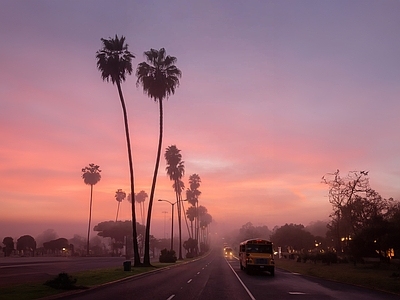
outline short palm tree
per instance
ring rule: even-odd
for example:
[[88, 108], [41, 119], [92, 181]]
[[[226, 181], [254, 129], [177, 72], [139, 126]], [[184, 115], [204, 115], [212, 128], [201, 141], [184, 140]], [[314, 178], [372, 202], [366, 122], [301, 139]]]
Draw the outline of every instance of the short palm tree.
[[193, 238], [193, 222], [195, 219], [197, 215], [197, 208], [194, 206], [190, 206], [186, 211], [187, 218], [188, 218], [191, 223], [191, 235]]
[[142, 85], [144, 93], [146, 94], [155, 101], [159, 103], [160, 120], [159, 125], [160, 128], [157, 154], [151, 190], [150, 194], [148, 210], [146, 226], [144, 262], [145, 265], [150, 265], [150, 226], [152, 207], [153, 205], [156, 182], [161, 155], [163, 131], [163, 100], [171, 95], [175, 93], [175, 89], [179, 86], [179, 79], [181, 76], [181, 72], [175, 65], [177, 59], [172, 56], [166, 55], [165, 49], [161, 48], [160, 50], [152, 49], [144, 53], [147, 61], [139, 64], [136, 71], [137, 81], [137, 85]]
[[200, 226], [202, 230], [203, 243], [206, 245], [208, 245], [209, 226], [209, 225], [212, 221], [212, 216], [208, 213], [204, 213], [200, 219]]
[[140, 192], [135, 195], [135, 201], [139, 204], [140, 208], [140, 211], [142, 223], [144, 226], [144, 203], [147, 198], [148, 198], [148, 194], [143, 190], [140, 191]]
[[116, 223], [117, 221], [119, 212], [120, 204], [126, 197], [126, 193], [121, 190], [123, 189], [118, 189], [116, 192], [115, 196], [116, 200], [118, 203], [116, 217]]
[[[189, 203], [197, 208], [198, 207], [199, 199], [200, 194], [201, 196], [201, 191], [197, 190], [200, 186], [201, 180], [199, 175], [197, 174], [193, 174], [189, 176], [189, 187], [186, 191], [186, 193], [187, 199]], [[199, 217], [197, 214], [195, 221], [195, 235], [194, 239], [198, 242], [199, 234]]]
[[166, 170], [169, 177], [174, 183], [173, 186], [175, 192], [176, 198], [178, 217], [179, 242], [179, 247], [178, 252], [179, 254], [178, 259], [182, 259], [182, 244], [181, 214], [182, 210], [181, 201], [181, 193], [184, 188], [183, 182], [181, 180], [184, 174], [184, 163], [182, 160], [182, 156], [179, 149], [174, 145], [172, 145], [166, 148], [165, 155], [164, 155], [167, 163]]
[[[132, 154], [131, 147], [126, 107], [120, 82], [125, 81], [126, 74], [131, 74], [133, 70], [132, 65], [132, 59], [134, 56], [128, 50], [128, 46], [125, 42], [125, 36], [118, 37], [116, 34], [115, 38], [101, 39], [103, 45], [101, 49], [96, 52], [97, 63], [97, 67], [101, 73], [102, 80], [110, 81], [117, 86], [119, 96], [123, 112], [124, 123], [128, 154], [130, 175], [130, 182], [131, 194], [134, 195], [134, 178]], [[140, 257], [138, 249], [136, 222], [136, 215], [134, 202], [133, 201], [131, 206], [132, 220], [132, 231], [133, 239], [134, 261], [134, 266], [140, 266]]]
[[87, 241], [87, 255], [89, 255], [89, 244], [90, 232], [90, 228], [92, 213], [92, 208], [93, 190], [93, 186], [99, 182], [101, 178], [100, 172], [101, 172], [100, 168], [99, 166], [92, 163], [82, 169], [82, 177], [84, 181], [84, 183], [91, 186], [90, 193], [90, 197], [89, 218], [88, 226]]

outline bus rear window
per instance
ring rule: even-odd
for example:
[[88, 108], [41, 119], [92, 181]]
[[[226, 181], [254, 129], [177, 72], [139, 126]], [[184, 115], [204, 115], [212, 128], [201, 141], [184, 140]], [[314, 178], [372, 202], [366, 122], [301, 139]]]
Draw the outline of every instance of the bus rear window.
[[255, 253], [272, 253], [272, 245], [268, 245], [252, 244], [247, 244], [246, 247], [246, 252]]

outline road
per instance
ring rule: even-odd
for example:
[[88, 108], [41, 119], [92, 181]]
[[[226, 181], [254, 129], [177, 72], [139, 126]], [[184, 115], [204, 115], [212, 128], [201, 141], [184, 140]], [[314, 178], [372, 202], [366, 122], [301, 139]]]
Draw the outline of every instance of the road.
[[276, 270], [275, 277], [267, 273], [261, 274], [249, 275], [240, 270], [238, 261], [235, 257], [229, 258], [223, 257], [222, 251], [216, 250], [206, 257], [186, 264], [176, 266], [143, 276], [135, 277], [116, 283], [85, 291], [78, 294], [71, 295], [61, 298], [70, 300], [87, 299], [106, 300], [117, 296], [119, 300], [125, 299], [146, 300], [150, 299], [161, 300], [186, 300], [190, 299], [203, 300], [217, 299], [221, 300], [230, 299], [246, 300], [277, 299], [281, 300], [290, 299], [321, 299], [326, 300], [330, 299], [351, 300], [357, 299], [370, 300], [385, 299], [390, 300], [399, 299], [399, 296], [383, 293], [348, 285], [303, 276], [280, 270]]

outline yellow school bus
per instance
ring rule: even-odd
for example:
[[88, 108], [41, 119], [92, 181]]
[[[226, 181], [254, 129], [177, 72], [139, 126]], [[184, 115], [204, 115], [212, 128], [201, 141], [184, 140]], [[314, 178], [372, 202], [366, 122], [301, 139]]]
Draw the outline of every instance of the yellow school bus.
[[273, 247], [272, 242], [264, 239], [250, 239], [240, 243], [239, 252], [240, 269], [249, 272], [253, 270], [268, 271], [274, 277], [275, 269]]

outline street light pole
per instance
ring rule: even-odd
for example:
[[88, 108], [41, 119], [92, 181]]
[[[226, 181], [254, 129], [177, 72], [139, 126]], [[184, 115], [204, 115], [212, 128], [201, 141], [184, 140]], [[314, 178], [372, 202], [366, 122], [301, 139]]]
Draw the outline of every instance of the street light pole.
[[164, 233], [163, 237], [165, 240], [165, 227], [166, 217], [167, 211], [162, 211], [162, 212], [164, 215]]
[[169, 250], [173, 250], [173, 231], [174, 215], [174, 205], [178, 202], [173, 203], [167, 200], [160, 199], [157, 201], [161, 201], [168, 202], [170, 205], [171, 203], [171, 211], [172, 209], [171, 217], [172, 215], [171, 222], [171, 249]]

